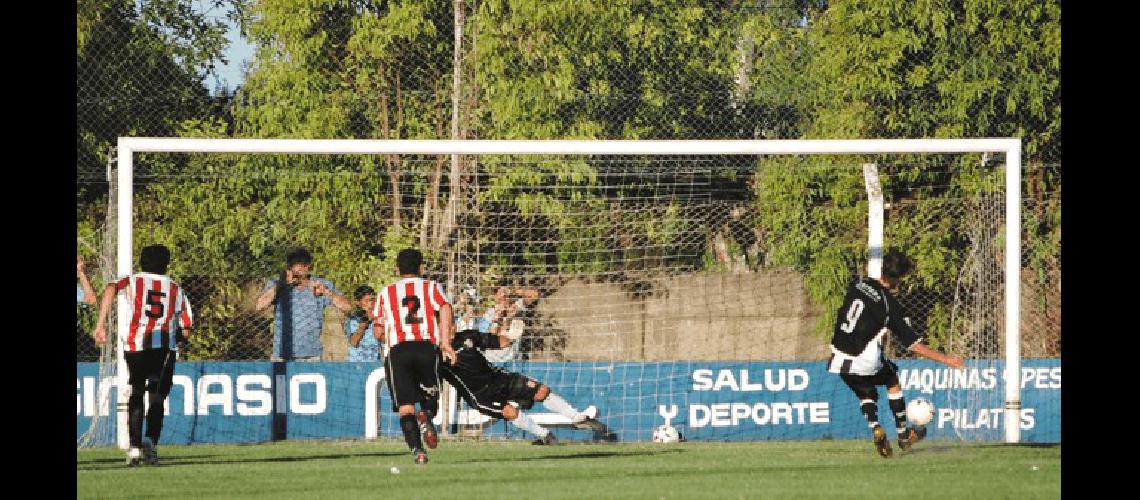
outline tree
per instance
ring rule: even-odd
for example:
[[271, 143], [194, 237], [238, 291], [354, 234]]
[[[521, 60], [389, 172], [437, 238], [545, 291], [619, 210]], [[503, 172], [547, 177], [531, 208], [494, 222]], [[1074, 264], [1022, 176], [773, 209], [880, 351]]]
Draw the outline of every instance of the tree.
[[[1024, 137], [1024, 160], [1031, 193], [1059, 190], [1060, 131], [1060, 2], [896, 1], [865, 2], [853, 0], [829, 2], [828, 8], [811, 19], [808, 40], [813, 54], [805, 87], [817, 107], [806, 131], [806, 138], [984, 137], [1017, 136]], [[857, 272], [864, 255], [856, 245], [841, 246], [840, 240], [858, 242], [863, 212], [858, 169], [808, 169], [794, 176], [785, 174], [796, 162], [787, 160], [760, 167], [756, 183], [772, 201], [762, 222], [777, 262], [794, 266], [806, 274], [811, 292], [829, 313], [820, 321], [820, 332], [830, 327], [847, 278]], [[954, 294], [953, 286], [963, 275], [962, 261], [953, 259], [979, 234], [964, 221], [975, 220], [993, 203], [970, 207], [956, 220], [945, 213], [956, 200], [977, 199], [992, 201], [1000, 192], [1002, 176], [983, 157], [968, 155], [954, 159], [895, 159], [884, 188], [895, 207], [889, 215], [897, 223], [890, 238], [917, 260], [915, 291], [939, 298]], [[1024, 213], [1028, 220], [1042, 222], [1026, 225], [1034, 240], [1059, 241], [1059, 217], [1040, 217], [1037, 207]], [[925, 311], [927, 329], [937, 341], [948, 335], [948, 311], [935, 306]], [[808, 236], [797, 225], [807, 220], [840, 228], [837, 233]], [[1026, 245], [1029, 261], [1044, 261], [1042, 253], [1058, 256], [1059, 245]], [[859, 159], [828, 159], [828, 165], [858, 165]], [[1059, 204], [1039, 210], [1059, 214]], [[986, 259], [998, 258], [994, 251], [986, 250]]]

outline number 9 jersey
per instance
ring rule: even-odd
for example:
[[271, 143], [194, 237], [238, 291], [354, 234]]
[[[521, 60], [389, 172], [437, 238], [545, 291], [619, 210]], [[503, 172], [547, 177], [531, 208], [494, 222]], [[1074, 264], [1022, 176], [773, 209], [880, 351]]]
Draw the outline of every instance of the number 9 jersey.
[[383, 324], [385, 335], [385, 342], [388, 347], [407, 341], [427, 341], [438, 345], [440, 329], [438, 314], [443, 305], [450, 303], [441, 285], [435, 281], [416, 277], [408, 277], [400, 280], [382, 289], [378, 295], [372, 314], [375, 325]]
[[885, 335], [893, 332], [898, 342], [907, 348], [922, 340], [922, 336], [912, 328], [910, 319], [898, 301], [874, 278], [866, 277], [851, 284], [838, 311], [831, 346], [832, 355], [828, 365], [828, 371], [833, 373], [863, 375], [874, 375], [882, 368], [885, 355], [882, 349]]

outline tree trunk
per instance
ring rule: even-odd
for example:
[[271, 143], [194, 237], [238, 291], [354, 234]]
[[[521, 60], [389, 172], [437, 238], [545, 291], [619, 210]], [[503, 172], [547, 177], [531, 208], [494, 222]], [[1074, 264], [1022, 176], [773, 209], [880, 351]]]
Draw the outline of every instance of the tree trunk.
[[[384, 160], [386, 169], [391, 187], [391, 196], [392, 222], [393, 226], [397, 228], [401, 227], [401, 194], [399, 182], [399, 172], [397, 158], [393, 155], [385, 155]], [[381, 131], [384, 139], [392, 139], [392, 127], [390, 123], [389, 108], [389, 100], [386, 88], [381, 94]], [[397, 78], [397, 106], [399, 106], [399, 83]], [[399, 120], [399, 113], [396, 119]]]

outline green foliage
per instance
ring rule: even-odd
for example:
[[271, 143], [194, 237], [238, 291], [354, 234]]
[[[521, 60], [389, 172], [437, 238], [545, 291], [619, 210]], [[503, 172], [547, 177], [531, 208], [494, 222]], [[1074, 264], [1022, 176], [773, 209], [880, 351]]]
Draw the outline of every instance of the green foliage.
[[[672, 0], [586, 1], [489, 0], [469, 5], [462, 52], [459, 137], [501, 139], [552, 139], [1024, 137], [1026, 261], [1039, 283], [1051, 283], [1060, 258], [1060, 1], [771, 1], [755, 8], [731, 2], [702, 5]], [[452, 2], [335, 0], [222, 2], [258, 50], [244, 84], [230, 102], [209, 97], [201, 81], [224, 52], [221, 22], [172, 0], [83, 0], [77, 8], [78, 146], [80, 171], [101, 173], [117, 136], [328, 138], [446, 138], [451, 136], [453, 26]], [[431, 204], [441, 212], [454, 196], [468, 202], [446, 173], [435, 190], [427, 181], [447, 164], [419, 156], [161, 155], [137, 158], [136, 247], [161, 242], [175, 249], [173, 275], [194, 292], [199, 328], [192, 352], [196, 359], [220, 359], [268, 351], [268, 319], [247, 304], [293, 246], [307, 246], [316, 258], [317, 271], [347, 293], [357, 284], [391, 280], [395, 252], [448, 222], [422, 217]], [[913, 290], [944, 299], [963, 275], [960, 255], [976, 238], [975, 220], [988, 208], [962, 202], [1002, 196], [1001, 158], [920, 156], [761, 158], [751, 179], [734, 178], [740, 165], [718, 158], [705, 174], [708, 182], [736, 186], [731, 202], [751, 204], [757, 213], [741, 222], [759, 234], [766, 267], [788, 267], [802, 274], [814, 303], [825, 311], [817, 331], [827, 333], [847, 282], [862, 271], [866, 256], [866, 204], [860, 164], [879, 162], [888, 203], [888, 245], [906, 250], [916, 261]], [[631, 174], [617, 177], [605, 162], [589, 157], [482, 157], [461, 167], [461, 182], [481, 184], [465, 227], [487, 228], [482, 234], [467, 234], [480, 252], [484, 275], [635, 272], [665, 265], [712, 271], [725, 267], [709, 244], [715, 230], [702, 215], [665, 196], [636, 204], [663, 177], [649, 163], [630, 165]], [[79, 236], [90, 238], [101, 224], [107, 200], [100, 184], [78, 184]], [[939, 301], [922, 310], [926, 329], [938, 343], [949, 331], [952, 314]], [[429, 263], [468, 250], [449, 247], [461, 229], [442, 227], [442, 238], [428, 238]], [[733, 256], [750, 251], [733, 239], [725, 242]], [[681, 241], [678, 234], [709, 234], [705, 241]]]
[[[811, 61], [800, 84], [815, 107], [804, 135], [809, 138], [982, 137], [1023, 136], [1026, 178], [1044, 180], [1044, 192], [1059, 188], [1059, 178], [1040, 175], [1042, 167], [1060, 159], [1060, 22], [1059, 2], [924, 1], [916, 3], [899, 0], [869, 2], [855, 0], [830, 2], [827, 9], [813, 16], [804, 42]], [[795, 160], [763, 162], [757, 174], [757, 194], [773, 261], [806, 272], [809, 291], [827, 309], [816, 330], [824, 335], [834, 319], [833, 305], [841, 298], [846, 280], [831, 279], [834, 273], [846, 267], [848, 280], [862, 272], [854, 263], [864, 258], [865, 209], [849, 197], [861, 197], [859, 162], [848, 159], [846, 169], [813, 168]], [[982, 165], [978, 155], [965, 155], [953, 160], [934, 158], [891, 158], [884, 184], [888, 202], [898, 207], [888, 212], [888, 246], [898, 247], [915, 258], [915, 280], [933, 297], [949, 296], [962, 270], [960, 256], [977, 236], [968, 225], [971, 214], [984, 208], [963, 206], [969, 200], [1001, 196], [1002, 170]], [[1047, 235], [1026, 248], [1029, 262], [1039, 263], [1059, 255], [1059, 205], [1047, 215], [1025, 212], [1036, 233]], [[937, 340], [948, 333], [949, 318], [941, 304], [925, 312], [927, 331]], [[821, 250], [841, 248], [845, 243], [849, 248], [829, 255]], [[838, 164], [831, 160], [818, 160], [831, 168]]]

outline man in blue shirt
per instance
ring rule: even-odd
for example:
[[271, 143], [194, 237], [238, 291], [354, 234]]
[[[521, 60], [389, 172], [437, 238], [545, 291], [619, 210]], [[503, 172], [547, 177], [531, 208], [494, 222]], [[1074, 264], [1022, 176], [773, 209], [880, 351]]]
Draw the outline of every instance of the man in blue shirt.
[[79, 281], [77, 288], [77, 362], [89, 362], [98, 361], [100, 349], [94, 342], [92, 336], [85, 331], [80, 320], [82, 314], [97, 303], [96, 294], [86, 275], [84, 262], [81, 257], [77, 256], [77, 277]]
[[373, 310], [375, 303], [375, 290], [368, 285], [360, 285], [354, 292], [353, 296], [358, 307], [347, 318], [344, 325], [345, 332], [348, 337], [348, 345], [347, 361], [354, 362], [379, 362], [382, 357], [381, 345], [378, 335], [382, 335], [381, 331], [373, 327], [373, 322], [368, 313]]
[[347, 314], [353, 309], [352, 303], [338, 292], [331, 281], [311, 274], [312, 266], [312, 257], [307, 250], [300, 248], [289, 253], [286, 257], [286, 268], [280, 279], [268, 280], [266, 287], [257, 299], [256, 310], [260, 312], [272, 304], [276, 305], [274, 324], [273, 361], [320, 361], [322, 353], [321, 334], [323, 327], [324, 309], [331, 304]]

